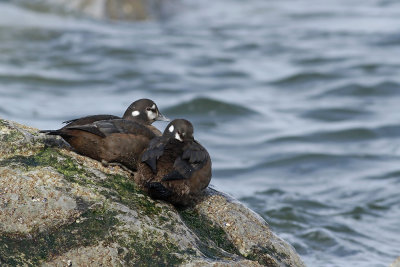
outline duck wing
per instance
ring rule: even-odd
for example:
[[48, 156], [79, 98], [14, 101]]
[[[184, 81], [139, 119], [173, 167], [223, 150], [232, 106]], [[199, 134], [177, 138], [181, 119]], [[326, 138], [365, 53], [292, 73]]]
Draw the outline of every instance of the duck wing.
[[114, 119], [112, 120], [106, 120], [96, 121], [92, 123], [83, 125], [78, 125], [65, 128], [67, 129], [74, 130], [78, 130], [85, 131], [104, 138], [112, 134], [119, 133], [138, 135], [146, 135], [150, 138], [154, 138], [155, 134], [146, 127], [140, 124], [135, 122], [122, 119]]
[[197, 142], [197, 140], [185, 145], [182, 156], [176, 158], [173, 168], [175, 169], [163, 177], [162, 181], [169, 181], [176, 180], [189, 179], [195, 171], [199, 170], [206, 164], [210, 157], [206, 149]]
[[161, 136], [152, 139], [149, 144], [149, 146], [142, 154], [141, 161], [145, 163], [151, 168], [153, 173], [157, 173], [157, 160], [163, 155], [164, 151], [164, 149], [167, 143], [165, 139]]
[[63, 122], [63, 124], [67, 124], [66, 127], [89, 124], [97, 121], [104, 120], [121, 119], [120, 117], [112, 115], [90, 115], [92, 116], [87, 116], [80, 118], [68, 120]]

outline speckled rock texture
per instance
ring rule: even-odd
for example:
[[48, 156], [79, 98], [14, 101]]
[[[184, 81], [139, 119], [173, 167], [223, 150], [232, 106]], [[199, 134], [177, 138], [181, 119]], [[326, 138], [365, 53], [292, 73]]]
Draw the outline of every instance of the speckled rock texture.
[[99, 162], [72, 152], [61, 139], [40, 134], [37, 129], [30, 128], [13, 122], [0, 119], [0, 266], [202, 266], [305, 266], [292, 247], [274, 234], [263, 219], [237, 201], [210, 188], [199, 202], [191, 208], [182, 209], [165, 202], [152, 200], [135, 186], [132, 175], [118, 167], [105, 167]]

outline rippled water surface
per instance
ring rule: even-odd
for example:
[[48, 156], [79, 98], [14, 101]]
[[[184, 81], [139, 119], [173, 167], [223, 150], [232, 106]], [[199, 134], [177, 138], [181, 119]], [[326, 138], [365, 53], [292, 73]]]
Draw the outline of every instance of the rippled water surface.
[[[294, 245], [308, 266], [388, 266], [400, 253], [400, 2], [387, 0], [336, 0], [328, 1], [306, 0], [194, 1], [184, 0], [174, 16], [165, 20], [133, 23], [95, 20], [66, 12], [52, 12], [10, 1], [0, 1], [0, 116], [43, 129], [60, 127], [62, 121], [84, 115], [101, 113], [121, 115], [132, 100], [145, 97], [154, 99], [165, 114], [172, 118], [185, 117], [194, 122], [196, 138], [208, 148], [213, 160], [213, 186], [240, 199], [264, 217], [278, 234]], [[163, 128], [166, 124], [158, 123], [156, 127]]]

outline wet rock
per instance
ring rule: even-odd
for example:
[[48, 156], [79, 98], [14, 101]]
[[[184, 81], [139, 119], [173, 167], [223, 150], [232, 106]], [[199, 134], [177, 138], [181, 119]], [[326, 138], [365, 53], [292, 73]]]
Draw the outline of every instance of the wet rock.
[[268, 266], [302, 266], [303, 263], [296, 253], [286, 253], [294, 249], [291, 246], [273, 233], [266, 222], [258, 215], [239, 202], [228, 196], [215, 190], [208, 189], [205, 199], [193, 208], [201, 215], [221, 228], [226, 234], [240, 254], [246, 257], [257, 261]]
[[192, 208], [178, 209], [166, 202], [152, 200], [136, 187], [130, 174], [117, 167], [104, 167], [98, 162], [70, 151], [61, 139], [38, 134], [37, 130], [12, 122], [0, 119], [0, 266], [38, 265], [49, 266], [131, 266], [136, 264], [158, 266], [158, 265], [205, 266], [305, 266], [292, 247], [274, 234], [263, 219], [233, 199], [217, 191], [209, 189], [202, 200]]

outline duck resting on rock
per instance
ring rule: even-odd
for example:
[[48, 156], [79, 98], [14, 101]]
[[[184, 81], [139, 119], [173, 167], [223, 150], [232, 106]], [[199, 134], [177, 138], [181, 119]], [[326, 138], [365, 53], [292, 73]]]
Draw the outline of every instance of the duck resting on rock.
[[58, 130], [44, 130], [39, 132], [51, 134], [58, 132], [69, 127], [88, 124], [98, 121], [103, 120], [122, 119], [134, 121], [144, 125], [154, 132], [157, 135], [161, 136], [162, 134], [157, 128], [151, 125], [154, 121], [169, 121], [169, 119], [162, 114], [159, 110], [155, 102], [149, 99], [139, 99], [130, 104], [123, 115], [122, 118], [114, 115], [105, 115], [105, 114], [85, 116], [85, 117], [64, 121], [66, 125], [62, 128]]
[[166, 128], [162, 136], [157, 137], [150, 141], [149, 147], [143, 153], [135, 177], [135, 182], [143, 188], [152, 198], [165, 200], [173, 204], [186, 206], [192, 203], [202, 192], [209, 184], [212, 176], [211, 167], [211, 159], [206, 149], [198, 142], [193, 138], [193, 127], [191, 123], [184, 119], [174, 119]]
[[71, 121], [65, 126], [58, 130], [44, 130], [40, 132], [50, 135], [59, 135], [77, 152], [83, 155], [90, 157], [99, 161], [106, 165], [110, 163], [122, 164], [132, 171], [136, 170], [138, 160], [140, 155], [152, 139], [159, 135], [159, 130], [150, 124], [156, 120], [168, 120], [165, 116], [160, 113], [156, 105], [153, 101], [146, 99], [141, 99], [131, 104], [123, 116], [128, 119], [113, 118], [112, 115], [98, 115], [85, 117]]

